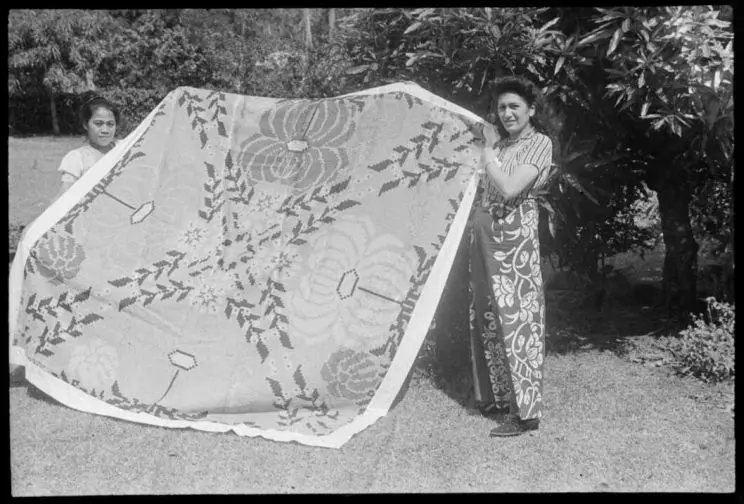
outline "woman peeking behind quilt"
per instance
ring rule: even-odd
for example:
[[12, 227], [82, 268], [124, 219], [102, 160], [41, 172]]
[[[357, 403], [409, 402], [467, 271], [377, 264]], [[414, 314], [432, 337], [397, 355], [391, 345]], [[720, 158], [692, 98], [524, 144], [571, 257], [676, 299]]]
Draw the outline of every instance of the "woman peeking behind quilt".
[[538, 235], [538, 206], [533, 192], [547, 181], [552, 163], [552, 144], [540, 119], [544, 99], [536, 85], [524, 79], [511, 77], [494, 82], [493, 94], [497, 104], [497, 126], [502, 138], [496, 142], [487, 138], [481, 168], [480, 196], [476, 197], [470, 251], [470, 340], [476, 401], [483, 412], [498, 422], [490, 436], [511, 436], [537, 429], [543, 406], [543, 376], [545, 307], [542, 284]]
[[118, 109], [114, 104], [102, 97], [94, 97], [83, 104], [80, 110], [80, 117], [82, 125], [86, 132], [86, 144], [67, 153], [62, 160], [58, 169], [61, 173], [61, 187], [53, 201], [59, 198], [65, 192], [86, 172], [107, 153], [114, 147], [117, 126], [120, 122], [120, 115]]

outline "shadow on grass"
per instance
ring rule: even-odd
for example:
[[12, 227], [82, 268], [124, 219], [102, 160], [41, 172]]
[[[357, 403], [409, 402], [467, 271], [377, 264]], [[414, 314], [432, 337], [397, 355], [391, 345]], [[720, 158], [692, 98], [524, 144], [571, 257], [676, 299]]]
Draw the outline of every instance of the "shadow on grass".
[[38, 400], [54, 405], [62, 405], [62, 404], [25, 379], [25, 368], [21, 366], [17, 366], [9, 372], [9, 388], [25, 388], [29, 397]]
[[[607, 300], [600, 310], [591, 306], [585, 293], [577, 290], [546, 290], [546, 328], [545, 349], [546, 355], [577, 353], [593, 351], [609, 351], [621, 356], [626, 353], [627, 339], [639, 336], [661, 336], [670, 334], [679, 329], [665, 317], [663, 311], [655, 307], [648, 301], [654, 294], [655, 285], [636, 282], [631, 293], [623, 299]], [[427, 379], [463, 407], [475, 414], [480, 414], [474, 401], [470, 353], [469, 326], [467, 248], [461, 243], [435, 316], [435, 325], [429, 332], [417, 360], [414, 379]], [[643, 298], [635, 296], [638, 292], [645, 292]]]
[[578, 302], [569, 298], [553, 297], [549, 290], [546, 294], [546, 353], [564, 354], [591, 350], [610, 351], [621, 354], [627, 338], [639, 336], [658, 336], [665, 335], [674, 330], [674, 324], [665, 316], [664, 311], [656, 307], [630, 303], [617, 304], [599, 310], [580, 306]]

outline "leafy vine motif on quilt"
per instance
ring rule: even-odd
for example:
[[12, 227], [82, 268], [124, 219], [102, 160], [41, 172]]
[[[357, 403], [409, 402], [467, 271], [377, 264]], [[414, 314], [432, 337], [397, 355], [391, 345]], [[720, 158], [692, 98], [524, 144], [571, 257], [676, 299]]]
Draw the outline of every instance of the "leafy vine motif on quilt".
[[159, 260], [147, 267], [139, 267], [129, 275], [107, 281], [112, 287], [119, 289], [127, 288], [124, 295], [119, 301], [117, 310], [121, 311], [136, 303], [141, 302], [144, 307], [158, 300], [164, 300], [172, 298], [178, 302], [185, 300], [194, 289], [193, 285], [186, 285], [184, 281], [180, 281], [170, 277], [181, 266], [181, 262], [187, 257], [186, 252], [175, 250], [165, 252], [167, 257]]
[[368, 217], [348, 216], [340, 218], [332, 229], [325, 229], [314, 238], [313, 249], [309, 254], [307, 262], [308, 273], [299, 279], [299, 288], [290, 295], [289, 304], [292, 311], [291, 325], [293, 330], [307, 341], [313, 343], [332, 338], [338, 343], [369, 348], [379, 347], [389, 336], [380, 324], [393, 320], [401, 308], [401, 300], [409, 289], [409, 281], [416, 268], [416, 259], [406, 252], [400, 239], [391, 234], [377, 234], [372, 222]]
[[[198, 133], [202, 150], [206, 147], [209, 139], [208, 131], [216, 125], [218, 137], [229, 138], [222, 117], [228, 114], [225, 105], [225, 95], [221, 92], [213, 91], [208, 93], [196, 89], [188, 88], [182, 88], [177, 99], [178, 107], [185, 108], [188, 116], [191, 120], [191, 128]], [[207, 107], [205, 110], [204, 106], [205, 101]], [[209, 111], [212, 115], [207, 115]]]
[[[112, 385], [110, 390], [111, 394], [103, 400], [121, 409], [138, 413], [146, 413], [161, 418], [166, 418], [172, 420], [181, 420], [196, 421], [201, 420], [207, 417], [209, 412], [205, 411], [194, 413], [189, 413], [181, 411], [175, 408], [166, 407], [156, 403], [144, 403], [135, 398], [130, 398], [124, 395], [117, 380]], [[80, 388], [80, 386], [72, 383]]]
[[416, 106], [421, 106], [424, 102], [418, 97], [402, 91], [391, 93], [378, 93], [361, 96], [350, 96], [344, 99], [347, 102], [356, 106], [358, 111], [362, 112], [365, 108], [369, 100], [382, 100], [392, 98], [398, 101], [403, 101], [406, 103], [408, 110], [412, 109]]
[[[177, 409], [163, 406], [157, 403], [144, 403], [135, 398], [130, 398], [123, 394], [115, 377], [118, 369], [118, 358], [112, 348], [99, 340], [95, 340], [89, 345], [76, 348], [71, 355], [70, 364], [72, 368], [68, 377], [64, 370], [58, 373], [50, 371], [51, 374], [85, 393], [124, 410], [149, 414], [156, 417], [177, 420], [198, 421], [207, 417], [209, 411], [193, 412], [184, 412]], [[244, 422], [248, 425], [253, 422]], [[92, 382], [93, 386], [88, 386]]]
[[[118, 304], [119, 312], [135, 304], [147, 306], [156, 301], [172, 300], [178, 303], [187, 300], [199, 311], [212, 314], [223, 311], [227, 319], [234, 319], [244, 331], [246, 342], [254, 344], [263, 362], [269, 354], [267, 342], [275, 338], [286, 348], [293, 348], [287, 332], [287, 318], [283, 311], [284, 304], [281, 297], [285, 292], [284, 285], [268, 277], [262, 289], [260, 298], [252, 302], [242, 297], [243, 285], [238, 274], [218, 267], [211, 257], [186, 263], [188, 252], [170, 249], [166, 254], [166, 258], [154, 262], [151, 266], [138, 268], [130, 275], [110, 280], [109, 284], [118, 289], [126, 289]], [[281, 250], [277, 256], [272, 256], [270, 260], [279, 261], [286, 258], [287, 251]], [[285, 268], [274, 265], [279, 274], [285, 273]], [[172, 275], [177, 272], [181, 279]]]
[[252, 182], [263, 182], [290, 184], [296, 191], [304, 191], [329, 180], [345, 169], [349, 162], [349, 155], [344, 145], [354, 133], [356, 126], [353, 116], [353, 109], [342, 100], [327, 99], [317, 101], [295, 100], [285, 102], [274, 108], [263, 113], [259, 121], [259, 131], [241, 143], [237, 162]]
[[251, 205], [258, 193], [257, 209], [264, 205], [264, 210], [287, 222], [287, 231], [283, 233], [276, 221], [264, 230], [254, 235], [246, 229], [237, 229], [238, 233], [228, 242], [224, 259], [218, 266], [230, 270], [238, 265], [237, 255], [230, 251], [230, 247], [243, 251], [238, 261], [244, 264], [246, 285], [240, 284], [239, 289], [260, 290], [260, 298], [250, 300], [246, 298], [241, 300], [228, 297], [225, 313], [229, 319], [233, 316], [245, 333], [246, 342], [255, 344], [263, 363], [270, 353], [265, 342], [276, 339], [286, 348], [293, 348], [288, 332], [289, 322], [283, 297], [287, 294], [283, 283], [297, 275], [300, 257], [295, 248], [305, 244], [309, 238], [321, 229], [321, 225], [334, 223], [341, 213], [359, 204], [360, 202], [343, 198], [342, 193], [349, 186], [350, 178], [340, 182], [318, 186], [311, 191], [297, 196], [288, 196], [276, 207], [278, 200], [275, 196], [260, 198], [261, 191], [252, 186], [236, 204]]
[[39, 338], [35, 353], [48, 357], [54, 354], [53, 348], [72, 339], [81, 337], [83, 328], [104, 319], [103, 316], [93, 311], [86, 313], [82, 306], [91, 296], [92, 286], [72, 296], [70, 291], [64, 291], [58, 296], [43, 297], [33, 293], [25, 303], [24, 311], [36, 322], [33, 326], [37, 333], [32, 332], [32, 326], [26, 328], [27, 333], [26, 344], [33, 338]]
[[[248, 186], [245, 180], [238, 182], [229, 174], [234, 187], [229, 191], [235, 195], [230, 197], [231, 209], [223, 218], [223, 235], [231, 236], [224, 241], [225, 255], [218, 262], [218, 266], [229, 270], [234, 269], [241, 263], [246, 264], [255, 257], [262, 246], [275, 247], [281, 242], [287, 250], [287, 254], [272, 261], [277, 269], [288, 266], [287, 260], [294, 254], [288, 248], [305, 244], [309, 235], [318, 231], [320, 225], [333, 223], [338, 214], [360, 204], [354, 200], [337, 198], [349, 185], [350, 177], [338, 183], [316, 186], [312, 191], [296, 196], [286, 196], [275, 187]], [[247, 273], [249, 284], [255, 285], [252, 268]], [[291, 228], [287, 233], [283, 233], [282, 226]], [[338, 201], [329, 201], [334, 198]]]
[[[253, 261], [246, 261], [248, 280], [256, 285], [263, 281], [260, 297], [251, 301], [241, 296], [246, 287], [237, 271], [219, 266], [221, 244], [215, 249], [207, 238], [207, 231], [199, 225], [191, 222], [180, 238], [181, 250], [168, 250], [165, 258], [155, 261], [151, 266], [137, 268], [130, 275], [110, 280], [109, 284], [118, 289], [125, 289], [118, 303], [119, 312], [137, 303], [147, 306], [156, 301], [172, 300], [176, 302], [189, 301], [193, 307], [202, 312], [212, 314], [223, 311], [227, 319], [234, 319], [245, 332], [245, 338], [248, 343], [255, 344], [263, 362], [268, 355], [267, 341], [275, 337], [285, 348], [293, 348], [286, 331], [287, 319], [282, 312], [283, 304], [281, 297], [286, 290], [280, 281], [288, 278], [295, 269], [293, 252], [277, 246], [267, 246], [258, 250], [262, 255]], [[252, 272], [259, 267], [264, 268], [260, 273], [270, 272], [265, 278]]]
[[326, 394], [322, 394], [318, 388], [310, 388], [307, 383], [302, 370], [302, 366], [298, 365], [292, 375], [292, 382], [291, 387], [283, 386], [281, 381], [267, 376], [266, 380], [269, 385], [275, 398], [273, 405], [278, 411], [278, 427], [287, 428], [293, 425], [304, 422], [303, 425], [314, 433], [328, 434], [336, 427], [329, 424], [338, 422], [340, 414], [339, 410], [333, 406]]
[[[412, 188], [422, 181], [430, 182], [444, 175], [444, 181], [449, 180], [455, 176], [461, 164], [457, 162], [434, 156], [430, 157], [433, 163], [429, 164], [420, 161], [421, 157], [425, 151], [430, 155], [438, 143], [442, 125], [427, 121], [420, 127], [426, 131], [409, 139], [408, 145], [400, 145], [393, 148], [394, 156], [372, 165], [368, 168], [380, 173], [387, 171], [394, 177], [380, 185], [379, 195], [405, 184], [401, 187]], [[411, 154], [417, 163], [417, 170], [404, 169], [405, 164]]]

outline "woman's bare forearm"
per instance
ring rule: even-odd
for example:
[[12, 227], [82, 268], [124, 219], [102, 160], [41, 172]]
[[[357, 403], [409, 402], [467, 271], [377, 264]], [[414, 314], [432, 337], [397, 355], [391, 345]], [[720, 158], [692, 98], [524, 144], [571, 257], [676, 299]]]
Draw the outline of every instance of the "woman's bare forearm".
[[531, 165], [520, 165], [510, 174], [503, 171], [498, 167], [490, 164], [486, 166], [486, 171], [498, 189], [504, 196], [507, 199], [513, 198], [525, 190], [536, 178], [538, 174], [537, 168]]
[[496, 187], [502, 194], [507, 199], [513, 198], [519, 194], [525, 189], [535, 180], [538, 174], [537, 168], [531, 165], [520, 165], [515, 168], [511, 174], [503, 170], [503, 166], [498, 157], [497, 151], [493, 149], [485, 149], [481, 160], [482, 166], [481, 170], [490, 177]]
[[50, 205], [57, 201], [66, 191], [70, 189], [74, 183], [74, 181], [62, 181], [59, 190], [52, 200], [51, 199]]

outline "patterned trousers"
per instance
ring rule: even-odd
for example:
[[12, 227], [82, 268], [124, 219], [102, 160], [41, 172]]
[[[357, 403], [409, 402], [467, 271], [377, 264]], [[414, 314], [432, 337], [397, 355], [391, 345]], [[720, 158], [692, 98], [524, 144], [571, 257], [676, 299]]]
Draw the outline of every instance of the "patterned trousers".
[[530, 199], [522, 202], [517, 206], [494, 216], [487, 208], [477, 207], [473, 213], [470, 249], [470, 342], [476, 401], [482, 404], [493, 404], [519, 414], [522, 419], [538, 418], [542, 416], [543, 399], [542, 394], [544, 347], [545, 306], [541, 275], [537, 225], [538, 213], [536, 202]]

